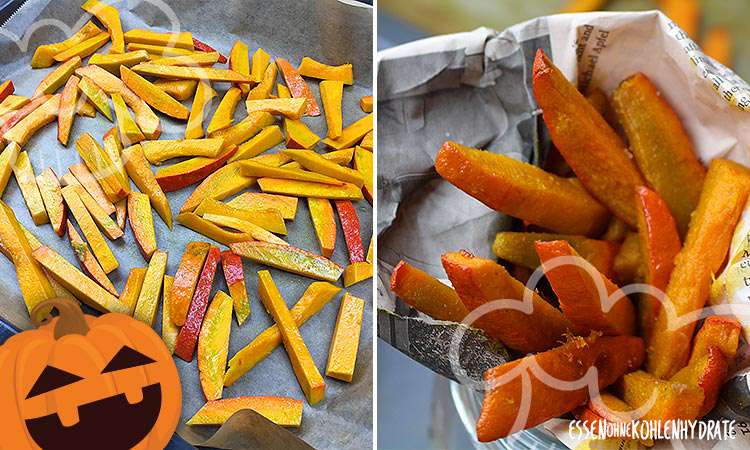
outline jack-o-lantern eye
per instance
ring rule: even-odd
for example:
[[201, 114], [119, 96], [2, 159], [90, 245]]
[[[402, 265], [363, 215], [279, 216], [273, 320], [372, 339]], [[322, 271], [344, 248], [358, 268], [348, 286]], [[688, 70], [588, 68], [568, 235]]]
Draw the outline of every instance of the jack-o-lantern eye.
[[83, 378], [58, 368], [51, 366], [46, 366], [30, 390], [26, 398], [27, 399], [59, 388], [76, 382]]
[[135, 367], [148, 364], [155, 362], [154, 360], [143, 354], [127, 346], [123, 346], [113, 357], [102, 371], [104, 373]]

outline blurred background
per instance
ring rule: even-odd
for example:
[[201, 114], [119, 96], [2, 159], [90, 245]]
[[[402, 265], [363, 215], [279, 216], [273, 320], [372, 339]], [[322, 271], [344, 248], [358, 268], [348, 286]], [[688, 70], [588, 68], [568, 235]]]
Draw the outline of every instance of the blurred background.
[[[750, 22], [750, 0], [454, 0], [378, 0], [378, 49], [381, 50], [429, 36], [470, 30], [482, 26], [502, 30], [514, 24], [540, 16], [563, 12], [572, 12], [598, 10], [619, 11], [639, 11], [660, 9], [679, 24], [708, 54], [733, 69], [746, 80], [750, 80]], [[456, 390], [448, 381], [416, 363], [384, 342], [378, 339], [378, 427], [378, 448], [385, 450], [498, 448], [481, 445], [467, 431], [454, 404]], [[507, 448], [521, 448], [526, 446], [515, 446], [511, 443]]]

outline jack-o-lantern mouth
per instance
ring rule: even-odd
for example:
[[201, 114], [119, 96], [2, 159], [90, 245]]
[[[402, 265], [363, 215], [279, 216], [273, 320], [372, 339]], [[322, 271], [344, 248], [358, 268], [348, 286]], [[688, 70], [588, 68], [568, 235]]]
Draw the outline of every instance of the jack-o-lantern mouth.
[[69, 427], [64, 427], [57, 413], [26, 420], [25, 424], [29, 433], [38, 446], [46, 450], [69, 449], [73, 443], [75, 448], [83, 450], [107, 448], [111, 450], [130, 449], [141, 441], [151, 430], [160, 414], [162, 399], [161, 385], [157, 383], [142, 387], [143, 397], [140, 402], [133, 404], [129, 403], [124, 393], [78, 406], [79, 422]]

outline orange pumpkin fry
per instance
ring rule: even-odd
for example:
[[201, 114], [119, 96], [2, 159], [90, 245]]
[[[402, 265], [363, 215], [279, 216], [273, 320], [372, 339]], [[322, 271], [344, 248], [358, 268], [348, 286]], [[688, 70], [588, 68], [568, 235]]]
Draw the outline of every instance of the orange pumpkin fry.
[[148, 30], [138, 29], [133, 29], [123, 34], [125, 43], [137, 43], [175, 47], [190, 50], [194, 50], [194, 46], [192, 38], [192, 33], [188, 32], [170, 33], [161, 33]]
[[[277, 74], [277, 68], [276, 64], [268, 64], [263, 73], [261, 81], [254, 87], [250, 91], [247, 96], [248, 101], [249, 100], [265, 99], [270, 97]], [[281, 98], [285, 97], [279, 96]]]
[[257, 225], [271, 232], [284, 235], [287, 233], [285, 223], [281, 214], [278, 210], [270, 209], [257, 209], [247, 210], [240, 208], [236, 208], [212, 199], [206, 199], [195, 209], [195, 213], [200, 216], [210, 214], [234, 217]]
[[[159, 57], [149, 61], [153, 64], [175, 66], [187, 66], [210, 67], [216, 64], [219, 60], [221, 56], [218, 52], [195, 52], [193, 53], [175, 56]], [[195, 82], [197, 80], [179, 80], [182, 81], [191, 81]]]
[[57, 118], [60, 102], [60, 93], [52, 96], [40, 106], [31, 112], [2, 135], [2, 139], [18, 143], [22, 148], [36, 132], [44, 126], [52, 122]]
[[196, 414], [187, 421], [187, 425], [223, 425], [235, 412], [246, 409], [251, 409], [277, 425], [288, 427], [300, 427], [302, 418], [303, 402], [292, 398], [263, 396], [253, 397], [244, 396], [206, 402]]
[[188, 119], [189, 111], [186, 107], [144, 78], [125, 66], [121, 66], [120, 70], [122, 82], [127, 86], [147, 103], [155, 109], [171, 117], [182, 120]]
[[124, 66], [129, 68], [142, 62], [149, 60], [149, 55], [147, 51], [143, 50], [134, 51], [120, 54], [106, 54], [98, 53], [91, 56], [88, 61], [88, 65], [96, 65], [106, 70], [116, 76], [120, 76], [120, 67]]
[[208, 238], [225, 245], [238, 242], [250, 241], [254, 239], [250, 233], [229, 231], [193, 213], [189, 212], [177, 215], [177, 222], [190, 229]]
[[353, 184], [361, 188], [364, 183], [363, 175], [357, 170], [342, 166], [332, 161], [328, 160], [321, 155], [311, 150], [284, 150], [285, 153], [301, 165], [306, 169], [344, 182]]
[[623, 127], [627, 135], [630, 149], [641, 172], [648, 183], [660, 195], [671, 211], [681, 236], [685, 235], [691, 215], [698, 203], [706, 172], [697, 155], [690, 139], [676, 114], [646, 76], [639, 73], [623, 81], [612, 96], [613, 104], [619, 122]]
[[204, 200], [208, 198], [217, 200], [221, 200], [251, 186], [256, 182], [256, 178], [241, 175], [241, 167], [235, 162], [218, 169], [203, 180], [190, 195], [181, 208], [179, 213], [191, 212]]
[[[247, 45], [238, 40], [234, 44], [230, 52], [229, 63], [229, 68], [240, 74], [249, 77], [250, 75], [250, 63]], [[237, 84], [241, 91], [243, 96], [247, 95], [250, 89], [250, 83]]]
[[338, 280], [343, 272], [343, 268], [327, 258], [290, 246], [263, 242], [237, 242], [229, 245], [233, 252], [252, 261], [282, 270], [319, 280], [334, 282]]
[[288, 355], [298, 381], [308, 401], [312, 405], [323, 400], [325, 393], [325, 383], [317, 368], [301, 335], [294, 319], [285, 302], [273, 281], [270, 274], [267, 270], [258, 271], [258, 286], [259, 296], [264, 306], [273, 317], [281, 334], [283, 343]]
[[326, 184], [306, 181], [272, 178], [261, 178], [257, 180], [259, 186], [264, 193], [280, 194], [303, 197], [324, 198], [336, 200], [352, 200], [356, 201], [364, 199], [361, 189], [355, 185], [347, 183], [336, 185]]
[[200, 330], [197, 353], [198, 353], [197, 361], [201, 386], [205, 396], [208, 401], [220, 399], [223, 391], [223, 377], [227, 359], [232, 315], [232, 298], [221, 291], [217, 291], [207, 310]]
[[[530, 396], [529, 414], [520, 428], [529, 428], [570, 411], [587, 400], [589, 393], [587, 386], [572, 390], [562, 390], [538, 379], [530, 368], [525, 368], [522, 374], [500, 384], [501, 377], [509, 372], [517, 370], [517, 366], [528, 363], [525, 358], [534, 358], [533, 365], [541, 367], [548, 375], [561, 380], [573, 382], [581, 380], [590, 368], [596, 367], [598, 376], [598, 388], [601, 389], [613, 383], [623, 375], [641, 365], [644, 357], [644, 345], [640, 338], [632, 336], [604, 337], [593, 335], [587, 338], [573, 336], [567, 343], [545, 352], [506, 363], [485, 372], [485, 381], [491, 383], [495, 380], [499, 384], [485, 395], [480, 416], [477, 423], [477, 437], [480, 442], [487, 442], [507, 436], [517, 431], [513, 426], [524, 396]], [[524, 388], [522, 378], [528, 380], [531, 384], [528, 389]]]
[[348, 382], [352, 381], [355, 368], [363, 315], [366, 301], [346, 293], [341, 301], [336, 323], [331, 342], [326, 370], [326, 376]]
[[20, 149], [17, 143], [10, 142], [0, 154], [0, 198], [2, 196], [12, 173], [13, 166], [15, 165]]
[[13, 173], [33, 221], [37, 225], [49, 223], [49, 218], [45, 208], [44, 202], [37, 184], [33, 168], [29, 159], [27, 151], [24, 151], [19, 153], [14, 164], [12, 166]]
[[727, 375], [729, 363], [726, 357], [722, 352], [720, 348], [716, 346], [712, 346], [707, 349], [707, 353], [693, 361], [674, 375], [670, 380], [674, 382], [682, 383], [687, 385], [701, 388], [704, 395], [704, 400], [697, 417], [702, 417], [715, 407], [720, 389]]
[[587, 238], [583, 236], [528, 232], [498, 232], [492, 246], [493, 253], [499, 258], [530, 269], [535, 269], [541, 265], [533, 243], [539, 241], [544, 242], [560, 240], [568, 242], [578, 254], [606, 276], [611, 277], [613, 263], [617, 249], [616, 245], [610, 242]]
[[404, 261], [400, 261], [391, 274], [390, 289], [400, 298], [417, 310], [435, 319], [456, 322], [461, 322], [468, 313], [468, 311], [454, 289], [441, 282], [435, 278]]
[[298, 69], [300, 75], [307, 77], [341, 82], [348, 85], [353, 85], [353, 70], [351, 64], [345, 64], [337, 66], [332, 66], [321, 63], [309, 57], [303, 57]]
[[136, 145], [122, 150], [122, 157], [125, 161], [125, 169], [140, 191], [148, 196], [153, 207], [161, 217], [170, 230], [172, 229], [172, 215], [167, 198], [164, 193], [153, 174], [140, 145]]
[[711, 27], [705, 32], [700, 46], [703, 52], [725, 66], [732, 67], [733, 51], [733, 44], [732, 37], [729, 31], [722, 27]]
[[321, 254], [327, 258], [331, 258], [335, 248], [337, 229], [333, 207], [329, 199], [308, 198], [308, 207], [317, 238], [321, 249]]
[[85, 58], [92, 54], [107, 43], [110, 39], [109, 33], [103, 32], [68, 49], [54, 56], [55, 61], [60, 62], [64, 62], [69, 60], [74, 57]]
[[[193, 41], [194, 49], [198, 52], [206, 52], [210, 53], [217, 52], [216, 50], [207, 44], [193, 37]], [[227, 58], [220, 54], [219, 56], [218, 63], [223, 64], [227, 64]]]
[[373, 277], [373, 267], [371, 263], [364, 261], [359, 262], [354, 262], [347, 266], [344, 271], [344, 287], [348, 287]]
[[127, 307], [115, 297], [72, 265], [61, 256], [46, 246], [41, 246], [33, 252], [33, 257], [67, 289], [71, 292], [80, 300], [89, 306], [99, 311], [108, 312], [128, 313]]
[[2, 135], [13, 127], [26, 117], [48, 101], [52, 96], [48, 95], [44, 95], [31, 100], [21, 107], [15, 110], [11, 111], [0, 117], [0, 135]]
[[303, 149], [311, 149], [321, 139], [317, 135], [308, 128], [302, 121], [285, 118], [283, 120], [284, 128], [286, 135], [286, 145], [288, 148]]
[[154, 85], [161, 89], [166, 93], [179, 101], [184, 101], [190, 99], [195, 93], [197, 88], [198, 82], [197, 80], [161, 80], [154, 82]]
[[615, 277], [620, 284], [626, 284], [634, 282], [642, 281], [644, 276], [644, 264], [640, 246], [640, 241], [638, 233], [628, 231], [625, 236], [615, 257], [613, 265], [613, 270], [616, 275]]
[[[636, 192], [638, 206], [638, 233], [641, 253], [645, 268], [645, 282], [662, 291], [666, 290], [674, 265], [674, 261], [681, 248], [681, 244], [674, 219], [671, 214], [667, 205], [657, 193], [645, 187], [639, 187]], [[650, 341], [651, 331], [661, 306], [659, 300], [647, 294], [643, 294], [640, 299], [639, 308], [641, 331], [648, 345]]]
[[325, 117], [328, 129], [327, 136], [332, 139], [336, 139], [340, 137], [343, 129], [342, 122], [342, 111], [343, 83], [339, 81], [322, 81], [320, 84], [320, 93], [325, 113]]
[[284, 138], [280, 128], [278, 125], [272, 125], [262, 129], [257, 135], [240, 145], [237, 152], [229, 161], [230, 163], [234, 161], [252, 158], [262, 153], [276, 145], [283, 142]]
[[165, 161], [173, 158], [191, 156], [200, 156], [212, 158], [218, 157], [221, 153], [223, 145], [223, 139], [217, 138], [212, 138], [208, 139], [161, 140], [147, 141], [142, 142], [141, 145], [144, 155], [150, 163], [158, 165]]
[[189, 306], [195, 290], [199, 277], [202, 268], [211, 245], [206, 242], [190, 242], [187, 245], [183, 254], [175, 276], [169, 296], [170, 300], [169, 304], [170, 314], [173, 323], [177, 326], [182, 326], [185, 322]]
[[159, 78], [180, 79], [187, 79], [222, 82], [247, 83], [251, 81], [249, 77], [240, 74], [231, 70], [210, 68], [211, 67], [198, 67], [168, 66], [150, 63], [142, 63], [132, 67], [133, 71], [140, 74]]
[[233, 87], [228, 90], [220, 102], [207, 128], [206, 132], [210, 136], [217, 131], [227, 128], [232, 125], [233, 120], [237, 106], [242, 98], [242, 92], [238, 87]]
[[124, 37], [119, 13], [116, 8], [108, 5], [97, 0], [87, 0], [82, 6], [83, 10], [95, 16], [103, 24], [108, 28], [112, 41], [112, 46], [109, 53], [124, 53]]
[[76, 191], [80, 199], [96, 224], [108, 238], [113, 240], [122, 237], [124, 233], [123, 232], [112, 219], [84, 189], [76, 187]]
[[249, 235], [251, 239], [263, 242], [276, 243], [282, 245], [287, 245], [286, 241], [277, 237], [276, 236], [250, 221], [229, 215], [207, 213], [202, 216], [205, 220], [222, 227], [236, 230], [241, 233]]
[[157, 181], [164, 192], [172, 192], [196, 183], [204, 179], [224, 165], [229, 158], [236, 152], [237, 147], [231, 147], [216, 158], [195, 157], [158, 170], [155, 175]]
[[270, 62], [270, 55], [261, 48], [258, 48], [254, 53], [252, 57], [251, 66], [251, 72], [250, 77], [254, 83], [260, 83], [263, 79]]
[[274, 99], [252, 99], [246, 101], [246, 109], [248, 113], [259, 111], [267, 112], [276, 115], [282, 115], [293, 120], [298, 120], [304, 115], [306, 106], [306, 99], [302, 98], [276, 98]]
[[0, 105], [2, 105], [6, 98], [7, 98], [15, 92], [15, 88], [13, 83], [11, 80], [7, 80], [0, 83]]
[[[623, 293], [614, 304], [610, 304], [602, 295], [612, 296], [620, 289], [592, 266], [585, 267], [585, 260], [571, 261], [553, 268], [549, 267], [554, 259], [561, 257], [581, 258], [567, 241], [535, 242], [535, 247], [544, 268], [544, 272], [558, 298], [562, 311], [572, 323], [577, 334], [587, 334], [591, 331], [600, 331], [608, 335], [632, 335], [635, 331], [635, 311], [631, 302]], [[594, 276], [601, 279], [605, 292], [599, 292]]]
[[15, 95], [8, 95], [5, 99], [0, 102], [0, 123], [4, 122], [4, 116], [25, 106], [30, 102], [30, 99], [27, 97]]
[[118, 294], [115, 287], [104, 272], [99, 263], [90, 251], [88, 246], [69, 221], [66, 226], [70, 243], [80, 263], [83, 270], [88, 276], [113, 295], [117, 296]]
[[242, 175], [249, 177], [272, 177], [280, 179], [318, 183], [336, 186], [341, 186], [343, 183], [339, 180], [330, 176], [314, 172], [298, 169], [293, 169], [269, 166], [253, 160], [244, 160], [239, 162]]
[[70, 76], [81, 66], [81, 58], [75, 57], [59, 66], [47, 75], [39, 84], [32, 94], [31, 98], [34, 99], [43, 95], [50, 95], [55, 93], [60, 88], [65, 85]]
[[77, 190], [74, 186], [65, 186], [61, 191], [66, 204], [79, 226], [85, 238], [103, 269], [105, 273], [109, 273], [116, 269], [119, 265], [115, 257], [101, 233], [99, 231], [95, 222], [81, 200]]
[[124, 184], [117, 169], [109, 156], [92, 136], [88, 133], [84, 133], [75, 141], [76, 149], [91, 173], [96, 178], [100, 185], [106, 196], [111, 202], [115, 202], [125, 198], [130, 190], [129, 184]]
[[[566, 179], [548, 173], [533, 165], [514, 160], [509, 157], [469, 148], [450, 141], [444, 144], [436, 156], [435, 166], [438, 173], [444, 178], [462, 190], [491, 208], [529, 222], [560, 233], [584, 235], [595, 235], [605, 228], [608, 217], [607, 210], [594, 199], [578, 184]], [[576, 211], [576, 214], [568, 214], [567, 211]]]
[[233, 309], [239, 325], [242, 325], [250, 314], [250, 305], [245, 280], [241, 258], [230, 251], [224, 251], [221, 255], [222, 268], [229, 292], [233, 302]]
[[83, 77], [78, 84], [78, 88], [84, 95], [94, 106], [97, 110], [103, 114], [109, 121], [113, 121], [112, 113], [106, 93], [87, 78]]
[[66, 40], [61, 42], [50, 44], [40, 45], [35, 51], [31, 61], [31, 67], [35, 69], [49, 67], [55, 63], [54, 56], [74, 46], [99, 34], [103, 31], [90, 21], [79, 30]]
[[704, 395], [702, 389], [697, 386], [690, 386], [680, 382], [659, 379], [644, 371], [638, 370], [625, 375], [618, 384], [617, 389], [620, 393], [620, 397], [628, 404], [635, 408], [639, 408], [653, 399], [655, 404], [640, 418], [644, 420], [659, 420], [664, 421], [678, 419], [690, 420], [697, 418], [704, 402]]
[[323, 140], [324, 144], [337, 150], [351, 147], [361, 140], [367, 133], [373, 130], [373, 117], [371, 113], [358, 120], [342, 130], [341, 135], [336, 139], [327, 138]]
[[710, 347], [714, 346], [719, 348], [730, 362], [734, 361], [738, 348], [741, 329], [740, 323], [733, 318], [717, 316], [710, 316], [704, 320], [703, 324], [694, 338], [689, 364], [692, 364], [704, 356], [708, 355]]
[[[714, 159], [710, 165], [699, 203], [691, 219], [690, 226], [682, 248], [675, 259], [675, 265], [666, 292], [677, 318], [701, 309], [707, 301], [713, 276], [721, 267], [726, 257], [733, 233], [750, 192], [750, 170], [736, 163], [721, 159]], [[690, 344], [696, 321], [675, 329], [674, 319], [670, 319], [666, 308], [661, 308], [653, 332], [647, 363], [648, 371], [659, 378], [668, 378], [686, 365], [690, 351]]]
[[619, 218], [632, 227], [636, 228], [636, 209], [632, 193], [636, 187], [645, 183], [623, 142], [602, 117], [568, 80], [544, 53], [539, 49], [534, 64], [533, 86], [536, 99], [543, 112], [543, 116], [553, 142], [579, 179], [589, 192], [606, 206]]
[[368, 113], [372, 112], [373, 108], [373, 97], [371, 96], [363, 96], [360, 100], [360, 107], [362, 111]]
[[691, 39], [697, 39], [700, 26], [701, 7], [698, 0], [658, 0], [658, 7], [683, 30]]
[[133, 314], [133, 318], [142, 322], [151, 327], [153, 326], [159, 302], [159, 296], [161, 292], [168, 256], [166, 252], [160, 250], [156, 250], [151, 257], [145, 274], [144, 279]]
[[66, 175], [61, 178], [63, 185], [81, 185], [92, 198], [94, 198], [99, 205], [109, 215], [115, 212], [115, 208], [112, 202], [106, 196], [100, 185], [94, 176], [93, 176], [84, 163], [70, 165], [69, 170], [71, 176]]
[[283, 76], [293, 98], [303, 98], [307, 100], [306, 105], [306, 113], [310, 116], [320, 116], [320, 109], [316, 100], [307, 84], [298, 71], [286, 60], [280, 57], [276, 61], [276, 65]]
[[58, 114], [58, 139], [63, 146], [67, 146], [68, 141], [76, 113], [76, 107], [78, 99], [78, 86], [80, 79], [75, 76], [71, 76], [66, 83], [60, 98]]
[[117, 94], [111, 94], [112, 102], [114, 106], [115, 117], [121, 141], [126, 146], [134, 145], [146, 139], [144, 135], [141, 131], [128, 110], [125, 102], [121, 95]]
[[245, 192], [227, 202], [226, 205], [236, 209], [254, 210], [273, 209], [279, 211], [283, 219], [288, 220], [294, 220], [296, 213], [299, 198], [279, 195], [250, 192]]
[[251, 138], [260, 132], [265, 127], [272, 125], [275, 120], [271, 114], [264, 112], [253, 112], [240, 122], [228, 128], [217, 131], [210, 137], [224, 138], [224, 150], [236, 146], [237, 146]]
[[6, 255], [12, 262], [16, 271], [16, 275], [22, 297], [30, 313], [38, 303], [57, 296], [44, 270], [32, 255], [32, 248], [26, 234], [18, 221], [12, 209], [0, 200], [0, 243]]
[[146, 268], [132, 268], [130, 271], [124, 287], [119, 298], [120, 302], [126, 305], [129, 311], [128, 314], [132, 316], [142, 287], [146, 272]]
[[36, 177], [36, 181], [46, 210], [54, 231], [58, 236], [62, 236], [65, 232], [67, 220], [67, 210], [63, 202], [60, 184], [58, 179], [52, 168], [47, 168]]
[[529, 292], [523, 284], [515, 279], [501, 266], [490, 260], [477, 258], [465, 252], [444, 254], [442, 258], [443, 267], [467, 310], [471, 311], [491, 301], [508, 299], [522, 302], [525, 296], [531, 295], [532, 311], [528, 314], [517, 309], [505, 308], [492, 310], [477, 320], [473, 325], [483, 330], [489, 335], [498, 339], [510, 348], [523, 352], [535, 352], [548, 350], [556, 345], [571, 325], [561, 313], [535, 293]]
[[173, 353], [179, 329], [172, 321], [169, 314], [169, 294], [174, 278], [169, 275], [165, 275], [163, 280], [162, 307], [162, 339], [165, 345], [171, 354]]
[[156, 238], [150, 201], [148, 196], [140, 192], [131, 192], [128, 196], [127, 205], [129, 221], [137, 245], [141, 253], [145, 260], [149, 261], [157, 248]]

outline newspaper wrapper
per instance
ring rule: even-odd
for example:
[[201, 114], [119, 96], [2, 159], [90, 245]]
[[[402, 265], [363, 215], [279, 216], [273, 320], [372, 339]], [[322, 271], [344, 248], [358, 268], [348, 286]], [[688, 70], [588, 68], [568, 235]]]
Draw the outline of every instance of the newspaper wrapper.
[[[296, 0], [251, 1], [243, 0], [223, 0], [208, 2], [197, 0], [141, 0], [109, 2], [119, 9], [124, 30], [142, 28], [157, 31], [189, 31], [228, 57], [235, 40], [243, 40], [251, 53], [261, 46], [274, 58], [283, 57], [296, 66], [304, 55], [331, 64], [353, 63], [355, 85], [345, 87], [342, 107], [345, 126], [364, 115], [359, 106], [359, 98], [372, 94], [372, 8], [334, 0], [303, 2]], [[315, 448], [369, 448], [372, 444], [372, 308], [366, 307], [364, 316], [356, 369], [352, 384], [326, 378], [326, 400], [316, 405], [304, 404], [302, 427], [289, 430]], [[12, 79], [19, 95], [30, 95], [43, 77], [53, 69], [31, 70], [29, 60], [38, 45], [62, 41], [91, 18], [81, 10], [80, 0], [28, 0], [0, 31], [0, 79]], [[94, 118], [76, 117], [68, 149], [58, 144], [56, 123], [46, 126], [25, 146], [37, 174], [49, 166], [61, 177], [70, 165], [81, 161], [73, 144], [78, 135], [87, 131], [98, 140], [115, 125], [99, 114]], [[271, 395], [305, 399], [284, 350], [281, 346], [223, 393], [224, 399], [245, 395]], [[274, 323], [257, 296], [257, 271], [267, 268], [244, 260], [244, 270], [252, 313], [242, 327], [233, 319], [229, 348], [230, 357]], [[300, 328], [302, 335], [319, 370], [324, 371], [342, 292]], [[15, 180], [10, 180], [3, 197], [26, 228], [76, 266], [77, 261], [67, 239], [57, 237], [49, 225], [34, 227]], [[14, 266], [0, 257], [0, 316], [22, 329], [29, 328], [28, 315], [19, 291]], [[176, 223], [171, 231], [154, 213], [158, 247], [168, 252], [167, 274], [174, 275], [187, 242], [198, 240], [213, 241]], [[109, 276], [118, 290], [122, 289], [130, 268], [147, 266], [134, 242], [132, 233], [126, 228], [124, 238], [108, 242], [121, 266]], [[200, 386], [196, 362], [188, 363], [176, 359], [183, 390], [182, 425], [204, 404], [205, 398]], [[286, 222], [288, 235], [283, 238], [292, 245], [319, 254], [319, 248], [305, 199], [301, 197], [295, 220]], [[222, 429], [221, 437], [207, 441], [226, 449], [244, 449], [265, 440], [251, 436], [263, 429], [241, 425], [247, 421], [237, 420]], [[313, 280], [271, 268], [272, 275], [290, 308]], [[367, 201], [355, 202], [365, 247], [370, 243], [373, 211]], [[185, 124], [158, 113], [163, 130], [161, 139], [184, 139]], [[369, 280], [345, 289], [371, 305], [373, 283]], [[194, 443], [206, 441], [217, 431], [217, 427], [192, 427], [187, 440]], [[167, 195], [174, 216], [193, 189], [194, 185]], [[349, 263], [341, 229], [332, 259], [342, 267]], [[302, 119], [319, 137], [327, 134], [323, 115]], [[213, 102], [204, 122], [205, 127], [230, 83], [213, 83], [219, 95]], [[211, 296], [218, 290], [228, 291], [220, 268], [216, 275]], [[308, 83], [316, 98], [320, 99], [317, 80], [309, 79]], [[237, 107], [235, 122], [246, 116], [244, 105]], [[155, 331], [160, 332], [161, 316], [159, 312], [155, 322]], [[284, 145], [278, 145], [268, 153], [278, 152]]]
[[[679, 116], [704, 164], [718, 156], [749, 164], [747, 144], [750, 133], [750, 117], [747, 113], [750, 87], [733, 72], [702, 54], [698, 46], [664, 15], [656, 11], [637, 13], [594, 13], [541, 17], [512, 27], [501, 32], [484, 28], [469, 32], [425, 39], [381, 52], [378, 56], [378, 180], [379, 192], [378, 215], [378, 336], [415, 360], [442, 375], [457, 379], [441, 357], [431, 357], [447, 344], [440, 337], [450, 333], [446, 326], [410, 308], [388, 290], [390, 271], [402, 259], [440, 279], [445, 277], [439, 258], [445, 252], [465, 249], [478, 256], [493, 258], [490, 245], [496, 233], [513, 225], [511, 219], [491, 210], [437, 176], [432, 162], [443, 141], [450, 140], [538, 164], [544, 160], [551, 145], [531, 88], [531, 67], [536, 49], [544, 49], [568, 78], [585, 91], [594, 86], [610, 94], [622, 80], [639, 71], [647, 74]], [[502, 346], [473, 328], [467, 332], [459, 350], [463, 359], [474, 361], [468, 377], [475, 382], [483, 372], [477, 363], [489, 368], [508, 357]], [[713, 417], [750, 420], [750, 392], [747, 375], [740, 370], [727, 383]], [[732, 293], [726, 301], [749, 302], [750, 285]], [[740, 230], [733, 246], [738, 248], [748, 232]], [[750, 228], [750, 212], [744, 213], [742, 227]], [[558, 436], [567, 431], [567, 425], [552, 429]], [[747, 337], [750, 317], [741, 317]], [[719, 281], [714, 290], [719, 293], [726, 291]]]

